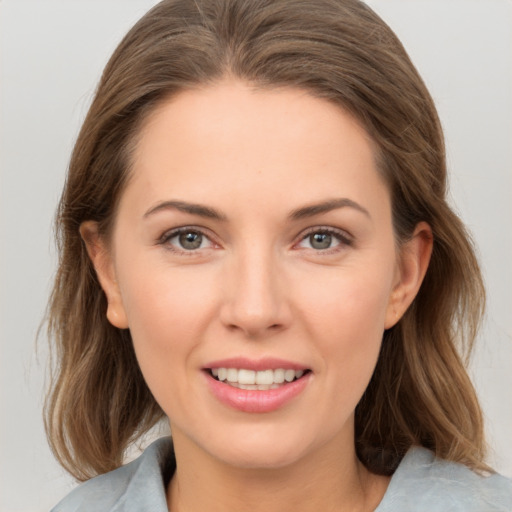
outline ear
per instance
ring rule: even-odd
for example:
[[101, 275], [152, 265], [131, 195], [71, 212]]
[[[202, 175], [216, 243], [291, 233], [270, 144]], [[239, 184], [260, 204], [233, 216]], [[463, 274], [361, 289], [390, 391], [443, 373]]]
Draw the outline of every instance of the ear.
[[396, 324], [406, 311], [416, 296], [419, 290], [427, 270], [431, 257], [433, 246], [433, 237], [431, 227], [425, 222], [420, 222], [416, 227], [411, 238], [401, 246], [399, 257], [396, 280], [390, 298], [386, 314], [385, 329], [389, 329]]
[[119, 287], [116, 279], [116, 275], [111, 252], [104, 239], [99, 233], [98, 227], [98, 223], [94, 221], [86, 221], [81, 224], [79, 229], [81, 236], [85, 243], [89, 257], [94, 267], [101, 286], [106, 296], [108, 304], [107, 311], [107, 317], [110, 323], [116, 327], [123, 329], [128, 328], [127, 318], [123, 304]]

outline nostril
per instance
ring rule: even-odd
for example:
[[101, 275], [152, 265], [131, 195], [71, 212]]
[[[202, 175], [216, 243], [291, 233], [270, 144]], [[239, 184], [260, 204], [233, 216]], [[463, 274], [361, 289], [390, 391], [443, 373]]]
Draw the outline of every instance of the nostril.
[[261, 329], [256, 327], [250, 328], [252, 327], [244, 327], [233, 323], [227, 325], [227, 328], [232, 331], [238, 331], [236, 330], [247, 331], [262, 331], [266, 330], [270, 331], [277, 331], [281, 329], [283, 327], [282, 324], [277, 323], [269, 325], [266, 329]]

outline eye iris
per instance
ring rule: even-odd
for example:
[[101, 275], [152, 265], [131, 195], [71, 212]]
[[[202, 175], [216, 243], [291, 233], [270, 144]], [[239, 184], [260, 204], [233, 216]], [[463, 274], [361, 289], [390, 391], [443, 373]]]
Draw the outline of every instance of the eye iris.
[[326, 249], [330, 247], [332, 242], [332, 235], [325, 233], [315, 233], [309, 236], [310, 242], [312, 247], [316, 249]]
[[179, 234], [179, 242], [181, 246], [185, 249], [191, 250], [196, 249], [200, 247], [202, 242], [202, 237], [201, 233], [189, 232]]

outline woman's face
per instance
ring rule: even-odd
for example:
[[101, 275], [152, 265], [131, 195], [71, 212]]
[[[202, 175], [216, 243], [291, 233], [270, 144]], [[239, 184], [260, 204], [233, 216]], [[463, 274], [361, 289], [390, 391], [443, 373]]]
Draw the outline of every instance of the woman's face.
[[120, 201], [109, 252], [101, 251], [95, 263], [109, 300], [109, 320], [119, 327], [129, 327], [138, 360], [150, 390], [167, 415], [176, 440], [216, 459], [241, 467], [280, 467], [328, 449], [332, 453], [353, 442], [353, 414], [374, 370], [384, 330], [394, 324], [403, 311], [401, 275], [392, 227], [389, 192], [377, 171], [368, 135], [351, 116], [332, 104], [295, 89], [255, 90], [239, 82], [228, 82], [180, 93], [158, 108], [144, 126], [134, 158], [133, 174]]

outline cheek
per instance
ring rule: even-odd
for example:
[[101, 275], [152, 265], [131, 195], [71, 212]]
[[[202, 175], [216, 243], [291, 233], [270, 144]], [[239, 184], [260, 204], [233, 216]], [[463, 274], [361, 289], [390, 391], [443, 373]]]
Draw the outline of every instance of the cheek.
[[301, 294], [304, 314], [312, 323], [325, 330], [327, 334], [336, 337], [353, 336], [357, 338], [363, 338], [365, 333], [377, 333], [380, 337], [384, 329], [385, 318], [392, 286], [391, 272], [373, 272], [367, 267], [359, 271], [352, 269], [337, 270], [320, 278], [317, 276], [304, 286]]
[[143, 272], [137, 273], [134, 265], [124, 276], [122, 294], [131, 334], [138, 362], [147, 383], [158, 402], [165, 410], [168, 406], [161, 401], [169, 399], [168, 388], [176, 389], [186, 385], [185, 371], [196, 348], [200, 343], [200, 334], [207, 312], [208, 299], [205, 295], [205, 290], [199, 287], [201, 276], [192, 277], [185, 270], [175, 271], [168, 267], [142, 265]]
[[202, 315], [211, 303], [211, 299], [208, 294], [213, 290], [208, 274], [192, 266], [188, 268], [174, 268], [165, 262], [164, 257], [164, 262], [143, 260], [138, 263], [133, 263], [124, 269], [120, 280], [124, 285], [121, 290], [123, 301], [131, 330], [142, 335], [152, 333], [155, 340], [160, 339], [165, 340], [167, 344], [174, 344], [181, 338], [189, 338], [197, 327]]
[[391, 284], [391, 280], [385, 274], [368, 272], [354, 272], [341, 273], [337, 278], [326, 280], [323, 287], [314, 287], [315, 293], [308, 293], [309, 299], [305, 304], [304, 317], [308, 322], [307, 327], [311, 337], [317, 340], [317, 346], [322, 355], [322, 370], [327, 380], [327, 388], [333, 390], [330, 396], [331, 400], [328, 406], [337, 409], [352, 410], [358, 402], [368, 384], [376, 364], [381, 345]]

